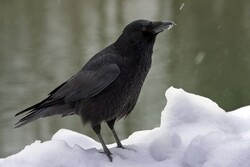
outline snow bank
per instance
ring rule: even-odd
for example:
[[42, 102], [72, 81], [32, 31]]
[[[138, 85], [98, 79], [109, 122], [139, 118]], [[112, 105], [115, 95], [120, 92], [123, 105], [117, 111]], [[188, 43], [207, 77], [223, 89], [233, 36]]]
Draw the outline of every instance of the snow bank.
[[214, 102], [206, 98], [196, 95], [187, 93], [181, 89], [176, 89], [172, 87], [166, 91], [167, 104], [162, 113], [160, 127], [151, 130], [135, 132], [127, 139], [122, 141], [127, 149], [123, 149], [115, 148], [115, 144], [109, 145], [110, 149], [113, 154], [113, 163], [109, 162], [108, 158], [104, 154], [100, 153], [101, 145], [97, 142], [87, 136], [63, 129], [58, 131], [52, 138], [52, 140], [44, 142], [37, 141], [30, 145], [25, 147], [22, 151], [16, 154], [0, 160], [0, 167], [96, 167], [123, 167], [127, 166], [140, 167], [236, 167], [250, 167], [250, 106], [239, 109], [230, 113], [226, 113]]

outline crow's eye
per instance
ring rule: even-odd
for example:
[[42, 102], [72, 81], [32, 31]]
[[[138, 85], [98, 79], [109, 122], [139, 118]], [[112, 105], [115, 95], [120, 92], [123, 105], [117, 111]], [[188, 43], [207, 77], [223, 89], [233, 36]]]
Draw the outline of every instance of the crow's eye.
[[145, 32], [147, 29], [146, 25], [145, 27], [144, 25], [141, 29], [142, 32]]

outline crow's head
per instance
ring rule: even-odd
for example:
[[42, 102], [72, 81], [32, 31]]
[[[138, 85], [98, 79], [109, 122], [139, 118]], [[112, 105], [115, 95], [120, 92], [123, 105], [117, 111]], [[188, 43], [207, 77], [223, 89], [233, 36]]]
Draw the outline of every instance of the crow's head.
[[175, 25], [172, 21], [155, 21], [155, 22], [147, 20], [136, 20], [127, 25], [124, 29], [122, 33], [122, 34], [118, 40], [120, 42], [121, 42], [126, 45], [137, 44], [142, 44], [151, 43], [153, 44], [157, 35], [158, 34], [166, 29], [170, 29], [171, 27]]
[[148, 20], [136, 20], [127, 25], [124, 29], [123, 33], [131, 33], [132, 36], [135, 33], [139, 33], [143, 35], [147, 34], [154, 35], [155, 35], [165, 30], [165, 29], [169, 29], [173, 26], [176, 25], [171, 21], [157, 21], [153, 22]]

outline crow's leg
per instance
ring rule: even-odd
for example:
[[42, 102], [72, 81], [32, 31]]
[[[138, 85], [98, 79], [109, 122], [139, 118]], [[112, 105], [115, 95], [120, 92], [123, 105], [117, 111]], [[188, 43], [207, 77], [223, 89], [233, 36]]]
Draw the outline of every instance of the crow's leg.
[[98, 125], [92, 126], [92, 128], [96, 134], [99, 140], [100, 141], [103, 148], [104, 152], [108, 157], [111, 162], [112, 162], [111, 152], [110, 151], [107, 147], [102, 137], [100, 131], [101, 133], [101, 126], [99, 123]]
[[107, 123], [110, 129], [111, 130], [114, 137], [116, 141], [118, 149], [119, 148], [123, 148], [124, 150], [124, 148], [119, 139], [118, 136], [115, 131], [114, 128], [115, 120], [117, 119], [112, 119], [114, 120], [107, 121]]

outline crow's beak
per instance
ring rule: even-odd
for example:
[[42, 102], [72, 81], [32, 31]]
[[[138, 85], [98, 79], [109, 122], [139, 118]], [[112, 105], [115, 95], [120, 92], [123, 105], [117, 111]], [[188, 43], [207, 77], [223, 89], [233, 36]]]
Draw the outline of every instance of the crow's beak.
[[152, 23], [150, 27], [152, 33], [157, 34], [165, 30], [165, 29], [169, 29], [173, 27], [175, 25], [176, 25], [174, 22], [170, 21], [162, 21], [164, 22], [160, 21], [156, 21], [158, 22], [152, 22]]

